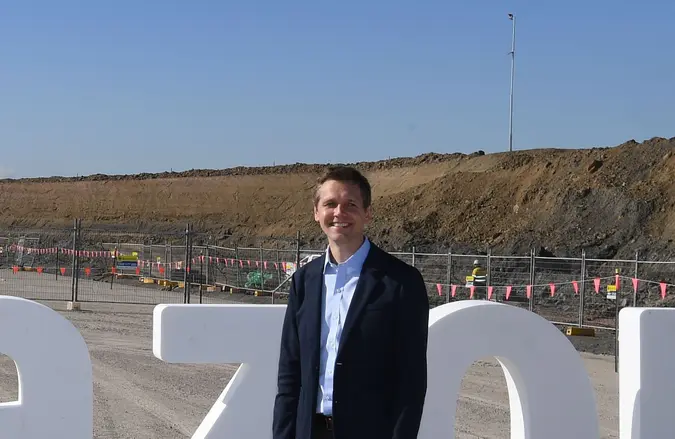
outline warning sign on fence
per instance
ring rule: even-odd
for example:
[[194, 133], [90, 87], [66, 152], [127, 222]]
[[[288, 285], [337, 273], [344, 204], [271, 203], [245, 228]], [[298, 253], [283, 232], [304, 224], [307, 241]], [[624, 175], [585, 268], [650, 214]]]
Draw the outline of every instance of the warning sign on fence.
[[120, 271], [130, 271], [135, 272], [138, 265], [139, 258], [137, 252], [133, 252], [132, 254], [128, 255], [122, 254], [118, 254], [116, 260], [116, 268]]

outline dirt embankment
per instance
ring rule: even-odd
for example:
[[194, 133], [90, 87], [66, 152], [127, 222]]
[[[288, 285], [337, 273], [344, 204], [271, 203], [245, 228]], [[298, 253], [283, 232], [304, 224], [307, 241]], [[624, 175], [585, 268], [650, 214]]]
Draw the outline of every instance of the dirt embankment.
[[[631, 141], [616, 147], [579, 150], [546, 149], [486, 155], [434, 154], [369, 163], [354, 164], [365, 172], [373, 185], [376, 219], [368, 231], [374, 240], [388, 249], [409, 249], [414, 244], [419, 251], [443, 250], [482, 251], [490, 247], [495, 253], [527, 253], [531, 247], [543, 254], [578, 256], [583, 248], [589, 256], [612, 257], [633, 257], [636, 250], [644, 257], [671, 257], [675, 252], [675, 139], [655, 138], [642, 143]], [[217, 241], [255, 236], [294, 236], [298, 229], [306, 243], [320, 245], [321, 233], [311, 217], [312, 184], [324, 165], [298, 164], [272, 167], [224, 169], [121, 176], [96, 175], [74, 178], [55, 177], [0, 181], [0, 227], [68, 227], [77, 216], [87, 224], [150, 234], [181, 230], [188, 221]]]

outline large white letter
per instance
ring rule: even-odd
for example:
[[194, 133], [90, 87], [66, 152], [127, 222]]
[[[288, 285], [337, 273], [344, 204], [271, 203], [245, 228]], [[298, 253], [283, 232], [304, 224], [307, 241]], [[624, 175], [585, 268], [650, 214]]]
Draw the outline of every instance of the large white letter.
[[672, 375], [675, 358], [672, 338], [675, 333], [675, 310], [659, 308], [623, 308], [619, 315], [619, 333], [620, 435], [620, 439], [645, 439], [673, 437], [675, 429], [675, 420], [673, 416], [675, 412], [675, 382]]
[[174, 305], [159, 305], [154, 309], [153, 332], [153, 351], [155, 356], [163, 361], [175, 363], [242, 363], [208, 414], [191, 438], [195, 439], [242, 438], [260, 439], [271, 436], [273, 405], [276, 387], [281, 331], [286, 305]]
[[453, 438], [457, 401], [462, 379], [475, 360], [490, 356], [496, 357], [501, 364], [506, 378], [510, 403], [512, 439], [598, 439], [599, 429], [593, 387], [578, 353], [573, 346], [554, 325], [534, 313], [508, 305], [485, 301], [465, 301], [442, 305], [431, 310], [430, 319], [428, 357], [429, 382], [419, 439]]
[[88, 348], [81, 335], [70, 322], [52, 309], [33, 301], [15, 297], [0, 297], [0, 352], [15, 360], [18, 372], [18, 401], [0, 404], [0, 437], [8, 439], [37, 439], [52, 438], [91, 439], [93, 435], [93, 390], [91, 365]]

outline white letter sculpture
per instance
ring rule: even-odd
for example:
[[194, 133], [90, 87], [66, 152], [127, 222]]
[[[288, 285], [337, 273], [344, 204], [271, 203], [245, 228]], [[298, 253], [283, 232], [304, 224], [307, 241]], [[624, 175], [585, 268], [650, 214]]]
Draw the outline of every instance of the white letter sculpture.
[[675, 437], [675, 382], [672, 375], [675, 359], [675, 349], [673, 349], [673, 336], [675, 332], [675, 310], [664, 308], [623, 308], [620, 313], [619, 349], [620, 417], [620, 439], [650, 439]]
[[81, 335], [69, 321], [50, 308], [36, 302], [20, 298], [3, 296], [0, 300], [0, 352], [12, 358], [16, 364], [18, 372], [18, 401], [0, 404], [0, 436], [4, 439], [39, 439], [48, 438], [93, 439], [93, 388], [91, 364], [88, 349]]
[[593, 388], [580, 356], [573, 346], [554, 325], [534, 313], [513, 306], [487, 301], [463, 301], [436, 307], [430, 311], [428, 358], [428, 387], [419, 439], [453, 438], [454, 434], [456, 407], [462, 380], [472, 363], [486, 357], [496, 357], [503, 369], [509, 394], [512, 439], [544, 439], [599, 438], [599, 429]]
[[154, 311], [153, 334], [153, 351], [156, 357], [164, 361], [174, 363], [243, 363], [229, 382], [217, 401], [192, 437], [193, 439], [246, 438], [263, 438], [271, 436], [272, 414], [275, 393], [282, 325], [286, 306], [282, 305], [158, 305]]
[[[483, 301], [468, 301], [443, 305], [431, 310], [428, 356], [429, 362], [429, 384], [419, 439], [453, 438], [458, 391], [466, 370], [476, 359], [495, 356], [503, 367], [509, 392], [512, 439], [599, 439], [599, 431], [593, 391], [578, 353], [555, 326], [533, 313], [507, 305]], [[214, 439], [244, 438], [261, 439], [270, 437], [281, 327], [285, 311], [284, 305], [158, 305], [154, 311], [153, 353], [163, 361], [190, 363], [243, 363], [192, 437]], [[18, 365], [19, 401], [0, 404], [0, 437], [10, 439], [41, 439], [46, 438], [91, 439], [93, 435], [93, 390], [91, 364], [86, 344], [74, 326], [55, 311], [34, 301], [0, 296], [0, 352], [11, 357]], [[659, 308], [625, 308], [619, 316], [621, 439], [649, 439], [674, 437], [675, 382], [669, 378], [675, 354], [670, 338], [675, 332], [675, 310]]]
[[[512, 417], [512, 439], [599, 438], [599, 432], [593, 389], [578, 353], [562, 333], [546, 320], [531, 312], [507, 305], [484, 301], [469, 301], [438, 306], [431, 311], [429, 350], [429, 386], [419, 439], [454, 438], [454, 419], [460, 385], [467, 369], [474, 361], [487, 356], [497, 356], [503, 367], [507, 380]], [[194, 435], [192, 439], [271, 438], [271, 416], [276, 387], [280, 335], [285, 305], [161, 305], [154, 310], [154, 352], [157, 357], [166, 361], [190, 363], [244, 363], [231, 381]]]

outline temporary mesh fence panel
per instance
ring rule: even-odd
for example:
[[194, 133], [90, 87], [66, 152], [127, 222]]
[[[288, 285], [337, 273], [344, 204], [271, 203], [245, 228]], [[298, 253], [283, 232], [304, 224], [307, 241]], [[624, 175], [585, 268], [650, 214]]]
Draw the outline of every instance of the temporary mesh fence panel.
[[529, 308], [530, 300], [527, 295], [527, 286], [532, 284], [532, 257], [518, 257], [492, 256], [490, 259], [490, 284], [494, 286], [494, 296], [495, 300], [500, 301], [516, 306], [524, 308]]
[[[586, 293], [584, 297], [583, 312], [583, 323], [592, 326], [615, 328], [616, 316], [619, 309], [630, 303], [632, 296], [630, 282], [623, 282], [621, 276], [635, 272], [635, 261], [613, 260], [586, 259], [585, 266]], [[619, 277], [617, 286], [617, 275]]]
[[2, 253], [0, 257], [0, 294], [4, 295], [21, 297], [33, 300], [52, 300], [61, 301], [70, 300], [74, 289], [71, 263], [72, 257], [74, 229], [61, 228], [33, 231], [13, 230], [9, 232], [2, 233]]
[[[637, 283], [637, 293], [635, 297], [636, 306], [657, 306], [664, 301], [664, 293], [672, 296], [675, 292], [675, 261], [665, 261], [661, 262], [647, 261], [637, 261], [636, 266], [637, 276], [633, 276], [639, 279]], [[633, 291], [633, 280], [627, 277], [623, 279], [624, 287]]]
[[535, 273], [532, 291], [533, 299], [533, 310], [548, 320], [561, 323], [572, 324], [578, 322], [580, 310], [580, 295], [575, 288], [575, 282], [577, 286], [582, 277], [582, 259], [570, 258], [557, 258], [535, 257]]
[[[432, 305], [446, 302], [447, 293], [447, 289], [448, 279], [448, 259], [446, 255], [419, 253], [414, 254], [414, 265], [420, 272], [424, 279], [427, 293], [430, 297], [430, 302]], [[411, 265], [412, 263], [412, 254], [411, 256]]]
[[[182, 303], [184, 295], [182, 288], [184, 265], [169, 262], [184, 261], [179, 255], [184, 254], [185, 246], [179, 247], [183, 237], [174, 235], [149, 236], [137, 234], [127, 235], [123, 233], [84, 228], [80, 233], [77, 247], [78, 279], [77, 300], [83, 302], [102, 302], [147, 304], [170, 303]], [[164, 243], [159, 245], [156, 241]]]

